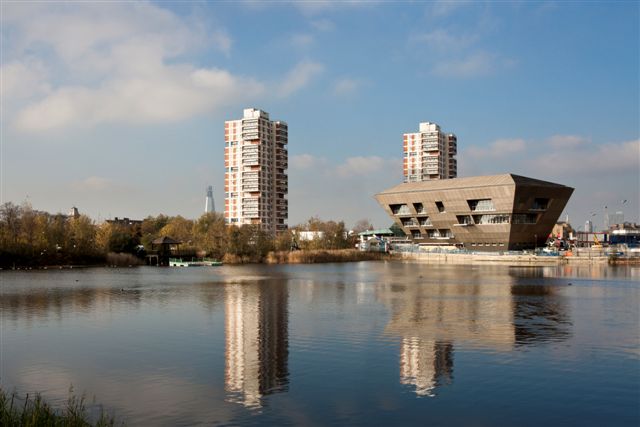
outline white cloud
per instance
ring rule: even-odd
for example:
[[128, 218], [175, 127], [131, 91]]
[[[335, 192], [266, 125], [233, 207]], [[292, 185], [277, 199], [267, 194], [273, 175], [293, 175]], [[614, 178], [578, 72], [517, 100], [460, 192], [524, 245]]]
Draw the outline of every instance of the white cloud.
[[281, 97], [285, 97], [290, 95], [304, 87], [324, 70], [324, 66], [322, 64], [308, 61], [304, 61], [297, 64], [286, 76], [279, 86], [278, 91]]
[[103, 123], [119, 122], [124, 123], [149, 123], [181, 120], [196, 114], [224, 106], [231, 100], [245, 99], [250, 95], [260, 94], [264, 88], [261, 84], [252, 80], [233, 76], [226, 71], [214, 69], [193, 69], [187, 66], [171, 67], [160, 65], [153, 77], [140, 78], [132, 76], [127, 78], [110, 80], [99, 88], [73, 87], [62, 87], [40, 101], [29, 106], [18, 113], [15, 124], [18, 129], [26, 131], [43, 131], [70, 126], [78, 126], [85, 127]]
[[358, 156], [356, 157], [351, 157], [346, 159], [344, 163], [336, 167], [336, 172], [339, 177], [347, 177], [359, 175], [369, 175], [378, 171], [384, 170], [385, 159], [377, 156]]
[[589, 143], [588, 139], [581, 136], [573, 135], [554, 135], [547, 139], [546, 143], [556, 149], [574, 149]]
[[337, 96], [342, 96], [349, 95], [357, 91], [361, 87], [363, 83], [361, 80], [349, 78], [343, 78], [336, 81], [333, 87], [333, 94]]
[[326, 163], [326, 159], [319, 157], [314, 156], [310, 154], [301, 154], [292, 156], [290, 160], [290, 166], [292, 169], [305, 170], [315, 168]]
[[310, 46], [310, 45], [314, 43], [314, 37], [310, 34], [300, 33], [292, 35], [290, 39], [290, 43], [293, 47], [298, 48], [306, 48]]
[[[194, 18], [179, 17], [170, 11], [149, 3], [129, 3], [59, 4], [11, 4], [3, 18], [3, 38], [13, 41], [6, 55], [19, 59], [10, 60], [2, 69], [3, 102], [13, 107], [19, 98], [31, 97], [29, 104], [7, 111], [18, 130], [38, 132], [69, 127], [86, 127], [104, 123], [135, 123], [172, 122], [254, 98], [263, 92], [263, 84], [251, 78], [234, 75], [223, 69], [198, 67], [179, 59], [193, 49], [204, 46], [211, 46], [228, 55], [233, 42], [223, 28], [206, 28]], [[38, 55], [43, 62], [33, 64], [25, 62], [29, 55]]]
[[378, 192], [402, 182], [402, 160], [398, 158], [385, 158], [378, 156], [357, 156], [346, 158], [341, 161], [329, 161], [323, 157], [306, 154], [292, 157], [289, 182], [290, 186], [290, 225], [301, 223], [313, 215], [325, 219], [343, 220], [350, 225], [363, 218], [368, 218], [379, 226], [388, 226], [391, 222], [383, 209], [379, 207], [373, 196]]
[[[532, 159], [531, 164], [543, 173], [558, 174], [559, 159], [565, 159], [561, 169], [563, 174], [582, 175], [598, 175], [603, 176], [613, 174], [621, 174], [627, 172], [636, 173], [636, 180], [640, 183], [640, 140], [634, 140], [625, 142], [607, 143], [596, 145], [584, 142], [580, 142], [583, 148], [575, 151], [575, 144], [573, 147], [559, 146], [553, 151], [544, 153]], [[567, 152], [564, 148], [571, 148], [572, 152]]]
[[526, 143], [524, 139], [499, 139], [493, 142], [486, 147], [472, 146], [466, 148], [464, 155], [474, 159], [503, 158], [513, 154], [523, 152], [526, 147]]
[[36, 60], [27, 59], [24, 61], [12, 61], [0, 67], [0, 75], [3, 77], [0, 85], [0, 96], [3, 100], [12, 99], [18, 100], [33, 97], [31, 96], [45, 94], [50, 90], [50, 86], [46, 81], [46, 70], [42, 63]]

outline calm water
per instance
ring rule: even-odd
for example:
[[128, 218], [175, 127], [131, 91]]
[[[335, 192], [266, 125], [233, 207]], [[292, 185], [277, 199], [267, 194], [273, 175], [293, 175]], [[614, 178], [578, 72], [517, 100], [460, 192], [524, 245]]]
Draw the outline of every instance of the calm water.
[[26, 392], [39, 391], [52, 402], [64, 403], [71, 383], [77, 392], [85, 391], [129, 425], [256, 424], [299, 425], [357, 424], [368, 425], [525, 425], [636, 426], [640, 424], [640, 269], [627, 267], [537, 267], [533, 268], [436, 266], [381, 262], [347, 264], [167, 269], [159, 268], [99, 269], [1, 273], [1, 381], [4, 388]]

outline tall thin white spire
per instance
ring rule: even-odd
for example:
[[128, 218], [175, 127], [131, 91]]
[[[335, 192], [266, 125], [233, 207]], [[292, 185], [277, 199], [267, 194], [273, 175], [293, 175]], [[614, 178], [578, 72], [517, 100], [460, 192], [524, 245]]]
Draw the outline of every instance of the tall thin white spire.
[[215, 212], [215, 208], [213, 196], [213, 190], [212, 186], [208, 186], [206, 196], [205, 209], [205, 213]]

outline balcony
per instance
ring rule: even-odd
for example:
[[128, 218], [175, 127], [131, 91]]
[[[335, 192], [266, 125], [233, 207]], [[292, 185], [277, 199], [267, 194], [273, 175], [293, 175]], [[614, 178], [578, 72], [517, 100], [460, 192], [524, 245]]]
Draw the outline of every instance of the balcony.
[[424, 227], [427, 226], [432, 226], [432, 223], [430, 217], [419, 217], [418, 219], [419, 225]]
[[419, 226], [418, 221], [414, 218], [402, 218], [401, 221], [402, 226], [407, 227], [417, 227]]

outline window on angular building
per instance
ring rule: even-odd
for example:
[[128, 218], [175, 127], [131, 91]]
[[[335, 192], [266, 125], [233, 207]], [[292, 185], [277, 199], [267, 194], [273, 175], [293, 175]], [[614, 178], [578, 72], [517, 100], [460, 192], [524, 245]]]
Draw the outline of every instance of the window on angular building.
[[406, 204], [392, 204], [394, 205], [389, 205], [389, 207], [394, 215], [412, 214]]
[[467, 200], [468, 205], [471, 211], [495, 211], [495, 207], [491, 199], [473, 199], [471, 200]]
[[548, 207], [550, 200], [551, 199], [545, 198], [535, 198], [533, 204], [531, 208], [533, 210], [546, 210]]
[[438, 210], [438, 212], [442, 213], [445, 212], [445, 207], [442, 201], [436, 201], [435, 203]]
[[513, 216], [512, 223], [515, 224], [536, 224], [537, 222], [538, 215], [536, 214], [514, 214]]

